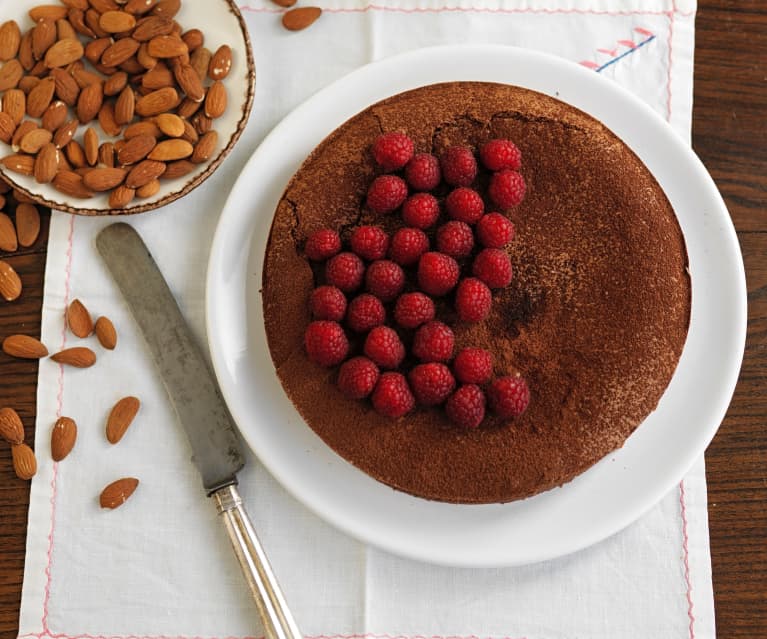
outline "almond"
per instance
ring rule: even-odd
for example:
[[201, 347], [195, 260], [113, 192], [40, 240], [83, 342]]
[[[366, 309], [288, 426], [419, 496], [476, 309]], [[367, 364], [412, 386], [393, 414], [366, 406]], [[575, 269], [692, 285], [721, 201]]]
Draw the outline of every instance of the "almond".
[[0, 27], [0, 60], [7, 61], [16, 57], [20, 46], [21, 38], [21, 34], [19, 26], [13, 19], [3, 23]]
[[60, 364], [67, 365], [79, 368], [86, 368], [92, 366], [96, 361], [96, 354], [90, 349], [86, 347], [72, 347], [51, 355], [52, 360]]
[[5, 353], [13, 357], [24, 359], [40, 359], [48, 355], [48, 349], [38, 339], [26, 335], [16, 334], [7, 337], [3, 340], [2, 348]]
[[196, 169], [198, 166], [187, 160], [180, 160], [168, 163], [165, 171], [162, 175], [162, 179], [175, 179], [186, 175]]
[[16, 151], [18, 151], [21, 143], [21, 139], [28, 133], [38, 128], [33, 120], [24, 120], [17, 128], [13, 136], [11, 143], [12, 148]]
[[60, 149], [66, 146], [73, 138], [80, 123], [76, 120], [70, 120], [58, 128], [55, 133], [53, 139], [53, 143]]
[[81, 90], [77, 103], [77, 115], [80, 122], [85, 123], [89, 122], [95, 118], [101, 108], [103, 101], [103, 86], [99, 83], [92, 83]]
[[104, 94], [107, 96], [111, 96], [118, 95], [127, 86], [128, 78], [127, 74], [123, 71], [119, 71], [110, 76], [104, 84]]
[[10, 264], [0, 259], [0, 296], [7, 301], [12, 301], [16, 299], [20, 296], [22, 289], [22, 283], [17, 273]]
[[18, 51], [18, 59], [24, 69], [28, 71], [35, 65], [35, 61], [32, 46], [32, 30], [28, 31], [22, 35]]
[[128, 124], [133, 120], [136, 102], [134, 92], [132, 88], [127, 85], [120, 94], [115, 103], [114, 111], [115, 121], [119, 124]]
[[15, 89], [11, 89], [6, 91], [2, 98], [2, 111], [8, 114], [13, 120], [17, 127], [22, 121], [26, 112], [26, 96], [21, 90]]
[[181, 5], [181, 0], [160, 0], [151, 11], [152, 15], [162, 16], [172, 18], [179, 12]]
[[212, 54], [206, 47], [200, 47], [193, 52], [190, 57], [190, 64], [194, 69], [201, 81], [204, 82], [207, 76]]
[[213, 54], [208, 67], [208, 74], [211, 79], [215, 81], [223, 80], [230, 72], [232, 64], [232, 53], [231, 48], [227, 45], [223, 45]]
[[186, 44], [189, 52], [193, 52], [204, 44], [204, 34], [198, 29], [190, 29], [182, 34], [181, 37], [182, 41]]
[[119, 209], [125, 208], [135, 197], [135, 190], [124, 185], [120, 185], [111, 192], [109, 196], [109, 206], [113, 211]]
[[16, 87], [24, 74], [24, 69], [18, 60], [14, 58], [4, 63], [3, 67], [0, 70], [0, 91], [5, 91]]
[[17, 87], [20, 90], [24, 92], [24, 94], [28, 95], [30, 91], [40, 83], [41, 78], [34, 76], [30, 75], [26, 75], [21, 78]]
[[33, 450], [27, 445], [23, 443], [19, 444], [13, 444], [11, 447], [14, 471], [19, 478], [25, 480], [31, 479], [35, 475], [37, 468], [37, 462]]
[[212, 129], [212, 119], [202, 113], [197, 113], [192, 119], [191, 123], [194, 127], [196, 132], [200, 135], [204, 135]]
[[141, 198], [148, 198], [152, 197], [158, 193], [161, 187], [161, 185], [158, 179], [156, 179], [149, 182], [136, 190], [136, 195]]
[[68, 417], [62, 416], [57, 419], [54, 425], [51, 434], [51, 455], [53, 460], [57, 462], [63, 460], [71, 451], [75, 444], [77, 436], [77, 426], [74, 420]]
[[132, 124], [126, 128], [123, 136], [125, 140], [129, 140], [140, 135], [149, 135], [155, 138], [159, 138], [161, 135], [159, 128], [154, 122], [147, 120]]
[[143, 134], [132, 138], [117, 152], [117, 159], [120, 164], [125, 165], [133, 164], [142, 160], [153, 150], [157, 143], [155, 138], [150, 135]]
[[120, 441], [131, 424], [140, 408], [140, 400], [132, 395], [121, 399], [114, 405], [107, 420], [106, 431], [106, 435], [107, 439], [110, 443], [115, 444]]
[[194, 145], [199, 141], [199, 135], [192, 124], [188, 120], [184, 119], [184, 132], [181, 137]]
[[77, 33], [71, 23], [65, 17], [56, 21], [57, 34], [57, 38], [60, 42], [60, 40], [70, 39], [77, 40], [78, 36]]
[[160, 177], [166, 170], [166, 164], [162, 162], [150, 160], [143, 160], [132, 169], [126, 178], [125, 182], [125, 186], [132, 189], [139, 188], [151, 181]]
[[66, 104], [73, 107], [76, 103], [80, 92], [80, 88], [75, 79], [68, 73], [61, 69], [51, 69], [51, 75], [55, 82], [55, 93], [58, 98]]
[[59, 5], [40, 5], [29, 10], [28, 14], [34, 22], [39, 22], [43, 20], [51, 20], [55, 21], [67, 17], [68, 9], [67, 7]]
[[169, 35], [173, 28], [173, 21], [170, 17], [150, 16], [139, 21], [131, 36], [131, 37], [140, 42], [147, 42], [155, 37], [163, 35]]
[[89, 26], [85, 22], [85, 8], [71, 7], [68, 13], [68, 20], [76, 31], [80, 34], [88, 38], [96, 38], [97, 36]]
[[56, 100], [49, 105], [42, 116], [42, 127], [52, 132], [54, 132], [65, 123], [67, 115], [67, 106], [62, 100]]
[[0, 408], [0, 438], [11, 444], [21, 444], [24, 440], [24, 431], [23, 424], [18, 414], [14, 409], [8, 407]]
[[97, 319], [95, 326], [95, 333], [102, 347], [109, 350], [114, 350], [117, 343], [117, 335], [115, 327], [109, 318], [105, 316], [102, 316]]
[[98, 160], [99, 139], [96, 129], [92, 127], [88, 127], [84, 133], [83, 142], [83, 147], [87, 163], [91, 166], [95, 166]]
[[191, 64], [178, 64], [174, 70], [174, 75], [179, 86], [186, 95], [188, 99], [199, 102], [205, 97], [205, 90], [197, 73]]
[[119, 136], [122, 131], [122, 125], [117, 123], [115, 115], [115, 108], [112, 102], [104, 102], [98, 114], [98, 121], [103, 131], [108, 135], [114, 137]]
[[118, 40], [105, 50], [101, 58], [101, 64], [111, 67], [119, 66], [124, 63], [136, 53], [139, 47], [139, 42], [130, 37], [126, 37]]
[[0, 162], [4, 167], [10, 171], [24, 175], [33, 175], [34, 167], [34, 157], [28, 155], [18, 154], [13, 154], [0, 159]]
[[26, 102], [27, 114], [31, 117], [36, 118], [41, 117], [50, 104], [55, 92], [55, 80], [49, 77], [41, 80], [30, 92]]
[[17, 250], [18, 246], [16, 232], [14, 225], [10, 218], [4, 213], [0, 211], [0, 250], [8, 252], [13, 252]]
[[101, 29], [108, 33], [121, 33], [132, 30], [136, 25], [136, 19], [134, 15], [121, 11], [117, 10], [115, 11], [108, 11], [102, 14], [99, 19], [99, 25]]
[[35, 128], [23, 136], [20, 142], [20, 150], [26, 153], [35, 154], [45, 145], [51, 142], [53, 136], [51, 132], [46, 129], [39, 128]]
[[164, 63], [159, 62], [143, 76], [141, 83], [144, 88], [152, 90], [160, 89], [173, 86], [174, 81], [174, 77], [172, 73]]
[[69, 66], [70, 72], [81, 90], [92, 84], [101, 84], [102, 82], [101, 76], [85, 69], [81, 60]]
[[[36, 205], [29, 203], [19, 203], [16, 208], [15, 217], [18, 240], [19, 244], [24, 247], [29, 247], [33, 245], [39, 236], [40, 228], [40, 215]], [[47, 150], [45, 146], [40, 154]]]
[[104, 52], [108, 48], [113, 44], [113, 40], [109, 37], [104, 37], [93, 40], [87, 44], [84, 50], [84, 57], [93, 64], [99, 63]]
[[23, 192], [18, 189], [12, 189], [12, 194], [17, 203], [32, 203], [35, 201]]
[[130, 0], [123, 6], [123, 10], [129, 13], [139, 15], [146, 13], [151, 9], [155, 2], [155, 0]]
[[59, 191], [72, 197], [86, 199], [91, 197], [95, 194], [84, 185], [82, 177], [73, 171], [65, 170], [59, 170], [51, 185]]
[[218, 141], [218, 135], [216, 131], [212, 130], [203, 135], [195, 146], [190, 161], [197, 164], [205, 162], [211, 157], [216, 148]]
[[69, 163], [76, 169], [84, 168], [87, 164], [87, 160], [85, 156], [85, 152], [80, 143], [73, 139], [65, 146], [64, 150]]
[[[33, 171], [36, 182], [42, 184], [51, 182], [58, 171], [60, 158], [60, 151], [51, 141], [42, 146], [35, 159]], [[17, 225], [19, 220], [18, 208], [16, 213]], [[34, 238], [30, 243], [25, 246], [29, 246], [34, 243]], [[38, 218], [38, 232], [39, 230], [39, 216]], [[19, 236], [21, 239], [21, 231], [19, 231]]]
[[112, 142], [106, 142], [101, 144], [98, 151], [98, 158], [99, 162], [105, 166], [110, 167], [114, 167], [115, 161], [115, 155], [114, 146]]
[[68, 306], [66, 313], [66, 317], [67, 323], [70, 329], [75, 336], [82, 338], [88, 337], [94, 331], [94, 325], [90, 313], [84, 305], [79, 299], [74, 299]]
[[169, 137], [177, 138], [182, 136], [185, 129], [183, 120], [177, 115], [170, 113], [163, 113], [156, 116], [154, 120], [158, 126], [161, 132]]
[[149, 41], [147, 50], [148, 54], [156, 58], [174, 58], [183, 55], [188, 54], [188, 47], [179, 36], [171, 35], [161, 35], [153, 38]]
[[144, 69], [149, 70], [153, 69], [158, 63], [158, 59], [148, 54], [148, 46], [146, 42], [140, 44], [140, 46], [136, 54], [136, 59], [138, 62]]
[[86, 187], [94, 191], [99, 192], [108, 191], [120, 185], [125, 179], [127, 172], [125, 169], [104, 167], [105, 168], [95, 168], [86, 173], [83, 177], [83, 181]]
[[317, 7], [302, 7], [300, 8], [292, 9], [282, 15], [282, 23], [285, 28], [292, 31], [296, 31], [304, 29], [308, 27], [312, 24], [320, 17], [322, 10]]
[[165, 162], [187, 158], [191, 155], [194, 149], [190, 143], [182, 139], [171, 139], [159, 142], [147, 157], [151, 160], [155, 160]]
[[209, 88], [205, 100], [205, 115], [214, 119], [221, 116], [227, 108], [227, 96], [226, 89], [223, 83], [219, 81], [215, 81]]
[[179, 101], [178, 95], [176, 91], [173, 87], [166, 87], [153, 92], [141, 98], [137, 101], [135, 109], [137, 114], [143, 117], [147, 117], [170, 111], [178, 105]]
[[99, 21], [101, 12], [93, 9], [90, 9], [85, 12], [85, 22], [89, 29], [94, 33], [96, 37], [104, 37], [110, 35], [100, 27]]
[[114, 509], [120, 506], [132, 495], [139, 483], [138, 479], [130, 477], [126, 477], [117, 480], [105, 487], [102, 491], [99, 498], [99, 503], [102, 508]]
[[47, 51], [44, 58], [47, 68], [54, 68], [63, 67], [83, 57], [84, 51], [82, 44], [76, 39], [63, 39], [52, 45]]
[[120, 0], [120, 2], [115, 2], [115, 0], [89, 0], [90, 7], [99, 13], [104, 13], [108, 11], [116, 11], [120, 9], [119, 5], [124, 3]]
[[47, 50], [55, 43], [57, 36], [57, 31], [54, 20], [48, 19], [44, 19], [39, 21], [32, 31], [32, 49], [34, 60], [42, 60]]
[[11, 142], [16, 126], [11, 116], [4, 112], [0, 112], [0, 139], [7, 144]]

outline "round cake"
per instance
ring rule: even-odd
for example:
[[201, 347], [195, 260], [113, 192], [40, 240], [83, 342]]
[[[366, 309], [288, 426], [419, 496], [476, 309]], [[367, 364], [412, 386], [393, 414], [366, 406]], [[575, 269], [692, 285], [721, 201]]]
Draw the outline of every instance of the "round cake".
[[[691, 291], [684, 240], [671, 205], [647, 168], [618, 137], [589, 115], [554, 98], [522, 88], [492, 83], [457, 82], [425, 86], [376, 103], [341, 125], [316, 148], [289, 183], [275, 212], [264, 262], [262, 295], [266, 333], [274, 366], [285, 391], [307, 423], [336, 453], [379, 481], [418, 497], [457, 503], [508, 502], [564, 484], [619, 447], [657, 405], [673, 375], [685, 341], [689, 322]], [[350, 233], [360, 225], [376, 225], [391, 233], [405, 225], [399, 213], [373, 213], [365, 202], [369, 186], [382, 171], [370, 150], [376, 139], [386, 132], [403, 132], [414, 142], [415, 152], [441, 156], [449, 147], [462, 146], [477, 152], [489, 139], [512, 140], [522, 153], [521, 173], [527, 186], [524, 201], [503, 213], [514, 223], [515, 237], [506, 249], [514, 269], [510, 285], [493, 290], [489, 317], [479, 322], [460, 321], [451, 294], [435, 298], [436, 317], [454, 330], [456, 350], [469, 345], [492, 352], [494, 375], [522, 375], [531, 393], [527, 410], [512, 419], [489, 412], [478, 428], [460, 428], [450, 421], [443, 406], [417, 407], [395, 420], [376, 412], [369, 400], [348, 399], [337, 387], [338, 367], [321, 367], [309, 359], [303, 338], [312, 318], [308, 301], [313, 290], [324, 283], [323, 268], [305, 255], [306, 237], [320, 229], [334, 229], [347, 246]], [[361, 354], [364, 339], [348, 330], [351, 356]], [[487, 199], [488, 173], [481, 171], [473, 187]], [[410, 354], [413, 332], [394, 326]], [[400, 368], [405, 375], [416, 363], [409, 354]], [[444, 220], [425, 231], [434, 250], [435, 230]], [[442, 206], [450, 188], [434, 191]], [[414, 267], [406, 267], [408, 287], [412, 287]], [[471, 261], [459, 260], [462, 276]], [[386, 302], [387, 317], [391, 318], [393, 302]]]

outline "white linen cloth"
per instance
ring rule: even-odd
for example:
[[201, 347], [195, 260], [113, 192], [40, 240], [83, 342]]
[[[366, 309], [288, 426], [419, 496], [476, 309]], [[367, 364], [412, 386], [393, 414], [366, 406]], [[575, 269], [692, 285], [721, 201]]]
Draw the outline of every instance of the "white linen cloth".
[[[98, 257], [93, 242], [96, 232], [114, 219], [89, 219], [54, 213], [51, 225], [41, 338], [52, 350], [82, 342], [64, 331], [63, 311], [70, 300], [80, 297], [95, 315], [107, 314], [118, 327], [119, 343], [114, 353], [99, 349], [99, 365], [87, 370], [64, 369], [47, 359], [40, 364], [36, 442], [39, 468], [32, 487], [19, 637], [60, 639], [230, 639], [262, 636], [261, 625], [212, 504], [203, 497], [183, 432], [176, 422], [153, 365], [126, 307]], [[333, 529], [291, 498], [250, 455], [240, 483], [244, 498], [303, 632], [314, 639], [369, 637], [390, 639], [463, 638], [531, 639], [704, 638], [715, 637], [703, 459], [696, 464], [682, 484], [633, 525], [596, 546], [564, 558], [520, 568], [470, 570], [436, 567], [398, 558], [369, 547]], [[425, 45], [468, 42], [508, 44], [544, 50], [587, 65], [634, 92], [669, 120], [685, 140], [690, 134], [695, 0], [377, 0], [320, 0], [325, 12], [313, 27], [297, 34], [282, 30], [278, 8], [265, 0], [250, 0], [243, 10], [251, 33], [258, 72], [256, 98], [249, 126], [234, 152], [207, 182], [183, 200], [158, 211], [127, 219], [142, 233], [200, 341], [204, 342], [204, 277], [211, 239], [221, 208], [241, 168], [264, 135], [291, 109], [333, 80], [370, 61]], [[103, 435], [103, 424], [114, 401], [129, 393], [141, 398], [143, 407], [121, 444], [110, 447]], [[58, 414], [76, 418], [80, 431], [76, 448], [66, 461], [54, 465], [49, 454], [50, 429]], [[97, 496], [104, 485], [120, 476], [136, 476], [142, 481], [131, 501], [116, 511], [100, 511]]]

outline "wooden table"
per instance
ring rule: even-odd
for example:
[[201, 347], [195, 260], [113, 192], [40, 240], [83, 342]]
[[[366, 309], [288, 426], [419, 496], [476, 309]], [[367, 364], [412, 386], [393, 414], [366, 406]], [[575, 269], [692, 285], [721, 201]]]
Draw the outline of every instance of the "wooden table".
[[[722, 639], [767, 637], [767, 392], [767, 4], [761, 0], [700, 0], [697, 20], [693, 144], [723, 193], [738, 231], [748, 276], [749, 306], [748, 342], [740, 380], [726, 418], [706, 455], [712, 561], [718, 636]], [[16, 637], [23, 570], [29, 485], [13, 476], [8, 446], [0, 446], [0, 639], [11, 639]], [[0, 305], [0, 336], [17, 332], [39, 334], [47, 227], [46, 217], [43, 234], [35, 246], [8, 259], [21, 275], [25, 289], [22, 298], [14, 304]], [[31, 439], [34, 426], [37, 364], [14, 360], [0, 353], [0, 406], [10, 405], [18, 409]]]

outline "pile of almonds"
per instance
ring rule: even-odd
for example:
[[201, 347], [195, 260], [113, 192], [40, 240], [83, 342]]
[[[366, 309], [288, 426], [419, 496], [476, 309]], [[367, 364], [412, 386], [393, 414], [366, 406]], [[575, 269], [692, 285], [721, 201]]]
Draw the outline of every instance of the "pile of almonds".
[[212, 52], [204, 46], [204, 34], [198, 29], [185, 30], [173, 19], [180, 9], [180, 0], [63, 0], [61, 5], [41, 5], [28, 11], [34, 25], [24, 33], [13, 19], [0, 25], [0, 91], [3, 97], [0, 112], [0, 141], [10, 145], [13, 152], [0, 160], [6, 170], [34, 177], [39, 184], [47, 183], [70, 197], [89, 198], [98, 192], [109, 192], [109, 204], [112, 210], [127, 207], [136, 198], [150, 198], [160, 190], [160, 179], [174, 179], [187, 174], [211, 158], [219, 142], [212, 122], [226, 111], [228, 94], [222, 81], [232, 68], [232, 49], [226, 44]]

